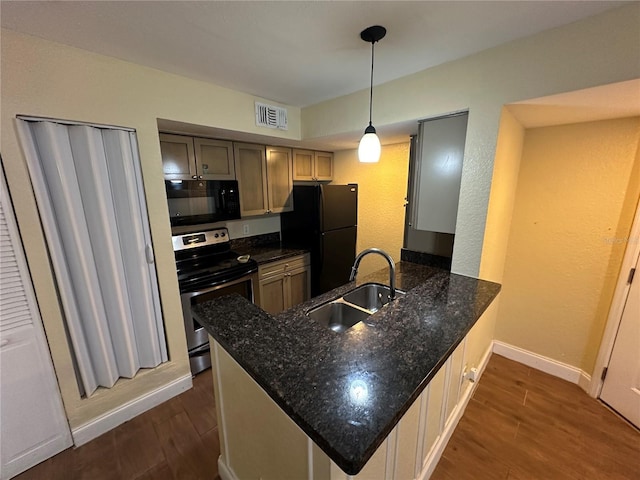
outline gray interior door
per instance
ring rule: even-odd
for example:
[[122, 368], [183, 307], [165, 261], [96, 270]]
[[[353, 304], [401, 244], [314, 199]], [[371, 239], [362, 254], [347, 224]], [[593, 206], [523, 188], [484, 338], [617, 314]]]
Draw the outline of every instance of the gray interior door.
[[451, 257], [453, 251], [453, 247], [465, 144], [468, 112], [427, 120], [420, 123], [418, 136], [412, 139], [405, 225], [405, 236], [404, 247], [410, 250]]

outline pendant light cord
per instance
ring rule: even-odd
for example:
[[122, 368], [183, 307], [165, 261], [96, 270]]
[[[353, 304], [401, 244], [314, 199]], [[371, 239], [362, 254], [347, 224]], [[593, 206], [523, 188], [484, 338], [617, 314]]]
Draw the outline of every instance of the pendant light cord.
[[371, 127], [372, 123], [372, 107], [373, 85], [374, 63], [374, 48], [375, 40], [370, 43], [372, 44], [371, 61], [371, 69], [370, 90], [370, 111], [369, 124]]

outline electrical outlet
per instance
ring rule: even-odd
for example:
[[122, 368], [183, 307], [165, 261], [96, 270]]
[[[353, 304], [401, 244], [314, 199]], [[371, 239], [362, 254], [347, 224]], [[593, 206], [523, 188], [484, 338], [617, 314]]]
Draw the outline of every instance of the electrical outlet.
[[470, 381], [468, 382], [474, 383], [477, 381], [478, 377], [478, 372], [477, 368], [473, 367], [470, 369], [465, 371], [464, 375], [464, 379]]
[[250, 233], [250, 229], [248, 224], [243, 224], [243, 233], [244, 235], [248, 235]]

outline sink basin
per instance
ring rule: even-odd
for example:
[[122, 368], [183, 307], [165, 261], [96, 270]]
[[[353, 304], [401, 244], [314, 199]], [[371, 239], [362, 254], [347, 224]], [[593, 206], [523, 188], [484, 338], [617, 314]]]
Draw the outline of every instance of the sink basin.
[[[347, 294], [343, 297], [344, 301], [358, 306], [370, 311], [372, 313], [374, 313], [389, 302], [390, 287], [381, 284], [373, 283], [368, 283], [359, 287]], [[397, 297], [406, 293], [397, 289], [396, 289], [396, 297]]]
[[308, 316], [312, 318], [316, 321], [336, 332], [341, 333], [347, 330], [357, 323], [369, 317], [370, 313], [337, 300], [320, 306], [313, 309], [308, 312]]
[[[322, 325], [327, 327], [336, 332], [341, 333], [347, 330], [357, 323], [364, 320], [384, 306], [389, 303], [390, 287], [376, 283], [367, 283], [349, 292], [342, 297], [314, 308], [308, 311], [307, 315]], [[396, 297], [406, 293], [396, 289]]]

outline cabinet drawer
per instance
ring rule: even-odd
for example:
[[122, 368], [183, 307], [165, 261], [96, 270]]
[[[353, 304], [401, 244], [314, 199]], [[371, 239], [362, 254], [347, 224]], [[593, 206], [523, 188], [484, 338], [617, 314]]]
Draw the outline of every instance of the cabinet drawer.
[[305, 267], [310, 264], [309, 254], [305, 254], [265, 264], [259, 267], [259, 275], [261, 279], [272, 275], [276, 275], [296, 269]]

